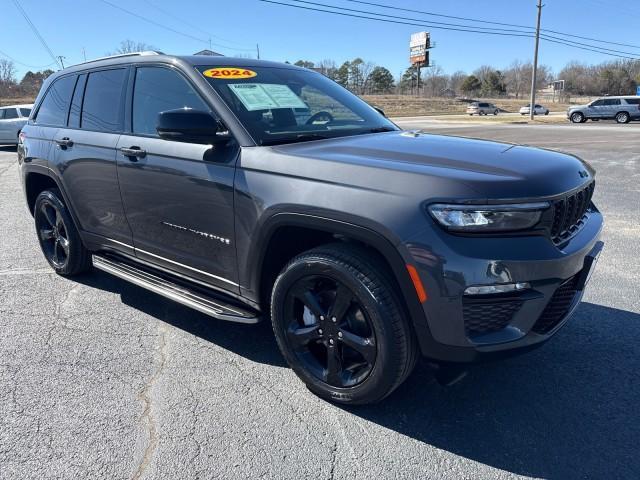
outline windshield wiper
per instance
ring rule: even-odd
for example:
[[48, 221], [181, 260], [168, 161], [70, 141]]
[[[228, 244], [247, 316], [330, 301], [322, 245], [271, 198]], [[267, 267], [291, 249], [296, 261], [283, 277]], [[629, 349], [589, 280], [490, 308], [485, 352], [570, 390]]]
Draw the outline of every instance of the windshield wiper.
[[274, 139], [266, 139], [261, 141], [261, 145], [264, 146], [281, 144], [292, 143], [324, 139], [331, 138], [328, 136], [319, 134], [311, 133], [306, 134], [300, 134], [293, 137], [289, 137]]
[[376, 127], [368, 129], [362, 130], [364, 131], [359, 132], [359, 134], [378, 133], [397, 131], [394, 128], [385, 126], [380, 126], [382, 127]]

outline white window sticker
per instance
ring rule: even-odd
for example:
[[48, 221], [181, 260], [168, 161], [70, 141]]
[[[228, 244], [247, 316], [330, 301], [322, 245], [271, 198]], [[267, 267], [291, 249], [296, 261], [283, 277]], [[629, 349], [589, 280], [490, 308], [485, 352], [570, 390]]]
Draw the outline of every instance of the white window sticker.
[[286, 85], [276, 84], [243, 83], [241, 84], [231, 84], [227, 85], [243, 104], [248, 111], [262, 110], [280, 108], [308, 108], [306, 104]]

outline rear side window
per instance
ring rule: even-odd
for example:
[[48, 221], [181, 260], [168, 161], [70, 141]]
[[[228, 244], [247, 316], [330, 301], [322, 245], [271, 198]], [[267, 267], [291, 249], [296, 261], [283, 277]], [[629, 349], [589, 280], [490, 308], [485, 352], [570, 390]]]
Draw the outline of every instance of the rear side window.
[[482, 107], [487, 107], [490, 105], [486, 103], [480, 103], [479, 106]]
[[89, 130], [108, 132], [122, 131], [123, 91], [126, 74], [126, 69], [114, 69], [89, 73], [87, 81], [81, 115], [81, 128]]
[[5, 115], [4, 119], [14, 119], [19, 118], [17, 111], [15, 108], [9, 108], [5, 110]]
[[29, 108], [20, 108], [20, 113], [22, 117], [28, 118], [31, 112], [31, 109]]
[[625, 99], [625, 100], [627, 104], [636, 105], [640, 105], [640, 98], [634, 98], [632, 99]]
[[76, 75], [71, 75], [60, 78], [54, 82], [47, 92], [39, 108], [35, 119], [36, 123], [41, 124], [57, 126], [65, 126], [71, 97], [76, 79]]
[[170, 110], [186, 108], [204, 111], [210, 111], [210, 109], [204, 102], [189, 83], [178, 73], [170, 69], [158, 67], [141, 67], [137, 69], [133, 97], [132, 124], [133, 134], [157, 135], [156, 128], [159, 113]]
[[619, 99], [607, 99], [605, 100], [604, 101], [604, 105], [610, 106], [615, 105], [619, 105], [621, 104], [621, 100]]

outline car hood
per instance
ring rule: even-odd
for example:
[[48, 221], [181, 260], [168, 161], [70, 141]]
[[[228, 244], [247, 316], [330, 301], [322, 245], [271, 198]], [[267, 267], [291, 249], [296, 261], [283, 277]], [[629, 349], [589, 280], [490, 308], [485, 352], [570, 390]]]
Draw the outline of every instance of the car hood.
[[[572, 155], [527, 146], [451, 136], [396, 131], [387, 133], [362, 135], [284, 145], [273, 147], [280, 154], [317, 160], [312, 167], [305, 163], [295, 162], [303, 166], [306, 175], [312, 172], [328, 181], [359, 183], [377, 188], [402, 188], [401, 178], [420, 176], [435, 179], [430, 185], [437, 185], [438, 180], [448, 183], [452, 181], [466, 185], [469, 190], [468, 195], [478, 198], [495, 199], [552, 197], [576, 188], [588, 182], [595, 173], [589, 165]], [[416, 186], [413, 177], [411, 182], [406, 182], [406, 188]]]

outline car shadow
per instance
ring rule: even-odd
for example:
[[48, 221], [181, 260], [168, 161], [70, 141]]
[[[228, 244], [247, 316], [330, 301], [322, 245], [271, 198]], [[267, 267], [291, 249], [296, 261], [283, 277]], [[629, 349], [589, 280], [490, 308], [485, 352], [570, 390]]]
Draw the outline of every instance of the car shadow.
[[118, 294], [123, 303], [133, 308], [193, 335], [256, 362], [282, 367], [287, 366], [279, 351], [269, 322], [262, 322], [252, 325], [218, 320], [118, 278], [94, 269], [92, 272], [73, 278], [78, 282], [88, 286]]
[[[636, 349], [640, 341], [640, 314], [584, 302], [561, 332], [540, 349], [508, 360], [474, 366], [466, 377], [452, 387], [441, 387], [436, 383], [425, 362], [421, 362], [409, 379], [380, 404], [361, 407], [342, 407], [345, 411], [420, 442], [495, 468], [521, 475], [557, 479], [588, 478], [640, 478], [640, 417], [637, 412], [640, 401], [640, 357]], [[268, 322], [250, 326], [216, 320], [105, 273], [95, 272], [77, 278], [81, 283], [118, 294], [123, 303], [171, 325], [251, 360], [281, 367], [285, 366]]]
[[15, 145], [0, 145], [0, 152], [15, 153], [17, 152], [17, 146]]

